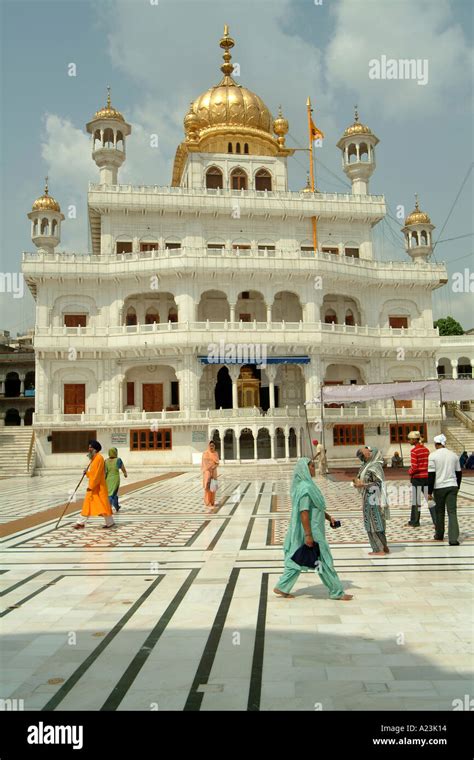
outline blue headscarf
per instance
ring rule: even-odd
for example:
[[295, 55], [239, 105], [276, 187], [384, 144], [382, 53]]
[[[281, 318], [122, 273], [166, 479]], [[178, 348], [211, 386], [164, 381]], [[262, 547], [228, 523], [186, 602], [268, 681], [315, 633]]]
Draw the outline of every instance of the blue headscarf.
[[[284, 547], [286, 552], [290, 551], [290, 547], [294, 550], [303, 543], [304, 537], [304, 533], [300, 517], [299, 505], [302, 497], [308, 496], [315, 507], [323, 512], [322, 527], [322, 537], [324, 537], [324, 522], [325, 500], [320, 490], [312, 478], [309, 471], [308, 466], [311, 460], [305, 457], [298, 460], [295, 466], [290, 490], [292, 505], [292, 510], [289, 527], [285, 538]], [[297, 544], [293, 548], [293, 543]]]

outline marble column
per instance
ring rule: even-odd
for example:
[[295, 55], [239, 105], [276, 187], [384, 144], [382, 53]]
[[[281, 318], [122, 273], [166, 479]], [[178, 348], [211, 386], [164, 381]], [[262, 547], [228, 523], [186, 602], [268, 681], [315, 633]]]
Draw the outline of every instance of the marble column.
[[290, 454], [289, 445], [289, 430], [288, 426], [285, 426], [284, 432], [285, 438], [285, 461], [289, 461]]
[[236, 446], [236, 460], [240, 462], [240, 431], [241, 430], [237, 429], [234, 432], [235, 436]]
[[452, 378], [457, 380], [458, 376], [458, 360], [454, 359], [451, 359], [450, 362], [451, 362], [452, 372]]
[[275, 406], [275, 381], [278, 369], [277, 365], [268, 365], [265, 370], [269, 383], [269, 408], [274, 410]]
[[275, 433], [270, 431], [271, 454], [271, 459], [274, 460], [275, 460]]
[[239, 409], [238, 402], [238, 390], [237, 381], [239, 377], [241, 368], [240, 365], [232, 365], [227, 367], [232, 381], [232, 409]]

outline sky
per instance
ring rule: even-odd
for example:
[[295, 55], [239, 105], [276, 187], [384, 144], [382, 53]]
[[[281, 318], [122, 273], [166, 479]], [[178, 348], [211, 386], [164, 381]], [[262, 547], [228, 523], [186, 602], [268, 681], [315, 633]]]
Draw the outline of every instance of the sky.
[[[379, 138], [376, 169], [370, 181], [370, 192], [385, 195], [391, 217], [374, 228], [375, 256], [379, 261], [407, 261], [397, 210], [412, 211], [415, 191], [436, 228], [434, 261], [447, 263], [450, 284], [434, 293], [434, 318], [452, 314], [467, 329], [474, 327], [473, 208], [473, 6], [471, 0], [93, 0], [0, 0], [1, 55], [0, 70], [0, 132], [1, 190], [0, 273], [19, 273], [22, 251], [35, 251], [26, 214], [43, 190], [45, 174], [49, 176], [50, 192], [64, 209], [75, 204], [78, 218], [64, 221], [59, 249], [87, 254], [91, 249], [87, 218], [87, 184], [99, 180], [84, 125], [105, 102], [107, 84], [112, 88], [112, 103], [123, 113], [133, 130], [127, 142], [127, 158], [118, 176], [121, 183], [170, 185], [175, 149], [183, 137], [183, 119], [192, 100], [221, 79], [222, 51], [218, 45], [226, 22], [236, 43], [231, 56], [241, 69], [236, 81], [257, 93], [276, 116], [280, 103], [291, 127], [286, 141], [290, 147], [307, 147], [306, 98], [311, 97], [316, 122], [326, 137], [316, 152], [317, 185], [322, 192], [346, 192], [350, 188], [336, 143], [352, 120], [356, 103], [362, 120]], [[5, 292], [0, 291], [0, 328], [20, 333], [34, 325], [34, 301], [26, 287], [24, 296]], [[386, 59], [418, 59], [427, 72], [426, 83], [401, 79], [374, 79], [369, 76], [369, 61]], [[296, 191], [306, 185], [306, 153], [298, 152], [289, 161], [289, 188]], [[149, 147], [151, 133], [159, 135], [158, 149]]]

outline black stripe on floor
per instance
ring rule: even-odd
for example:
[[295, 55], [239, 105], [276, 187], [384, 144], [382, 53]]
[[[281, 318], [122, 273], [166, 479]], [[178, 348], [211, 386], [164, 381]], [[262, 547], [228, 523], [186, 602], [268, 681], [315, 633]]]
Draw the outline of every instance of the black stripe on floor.
[[66, 577], [65, 575], [60, 575], [51, 581], [45, 584], [34, 592], [15, 603], [15, 606], [10, 609], [6, 609], [0, 613], [0, 618], [3, 617], [12, 612], [18, 607], [20, 607], [28, 601], [44, 591], [47, 588], [56, 584], [60, 580]]
[[152, 630], [147, 638], [100, 709], [102, 711], [112, 711], [117, 709], [147, 660], [156, 644], [181, 603], [184, 597], [193, 583], [200, 569], [192, 570], [166, 609], [156, 625]]
[[234, 568], [231, 572], [227, 585], [220, 604], [210, 633], [208, 638], [194, 679], [185, 704], [183, 710], [186, 711], [199, 711], [200, 709], [204, 693], [197, 690], [201, 686], [207, 684], [212, 668], [217, 650], [238, 579], [240, 570]]
[[262, 681], [264, 650], [266, 614], [268, 591], [268, 573], [262, 573], [261, 588], [256, 628], [255, 640], [247, 708], [248, 711], [260, 711]]
[[44, 711], [54, 710], [76, 684], [82, 676], [96, 660], [101, 653], [111, 642], [137, 610], [154, 590], [163, 579], [165, 575], [160, 575], [155, 580], [144, 592], [134, 604], [130, 608], [127, 612], [104, 638], [100, 643], [74, 672], [47, 703], [42, 709]]
[[[7, 594], [36, 577], [42, 574], [45, 570], [41, 570], [19, 581], [13, 585], [6, 589], [0, 592], [0, 597], [1, 597]], [[1, 572], [6, 572], [5, 570]]]

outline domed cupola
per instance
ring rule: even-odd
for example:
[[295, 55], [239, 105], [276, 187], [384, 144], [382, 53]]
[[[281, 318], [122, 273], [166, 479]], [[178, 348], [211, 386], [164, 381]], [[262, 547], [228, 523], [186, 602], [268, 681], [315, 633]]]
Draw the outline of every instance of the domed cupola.
[[288, 123], [280, 111], [276, 120], [261, 98], [249, 89], [237, 83], [232, 76], [235, 67], [231, 62], [230, 51], [235, 45], [226, 25], [219, 45], [224, 51], [221, 69], [223, 77], [219, 83], [207, 90], [192, 101], [189, 110], [184, 119], [185, 140], [178, 148], [175, 159], [172, 183], [175, 186], [179, 184], [187, 154], [192, 152], [246, 154], [264, 156], [287, 156], [293, 154], [293, 149], [285, 147], [285, 136], [288, 131]]
[[436, 228], [432, 223], [428, 214], [420, 210], [417, 193], [415, 195], [415, 209], [409, 214], [405, 220], [405, 225], [402, 230], [405, 237], [405, 246], [406, 250], [413, 260], [427, 261], [431, 255], [433, 250], [432, 241], [432, 230]]
[[368, 181], [375, 168], [375, 147], [379, 141], [368, 126], [360, 122], [356, 105], [355, 110], [354, 122], [346, 128], [337, 145], [342, 152], [342, 163], [344, 172], [351, 179], [353, 195], [365, 195], [369, 193]]
[[55, 248], [60, 242], [61, 228], [61, 223], [65, 218], [61, 211], [59, 203], [49, 194], [48, 177], [46, 177], [44, 193], [34, 201], [31, 212], [27, 215], [31, 222], [31, 234], [32, 240], [38, 249], [49, 253], [53, 253]]

